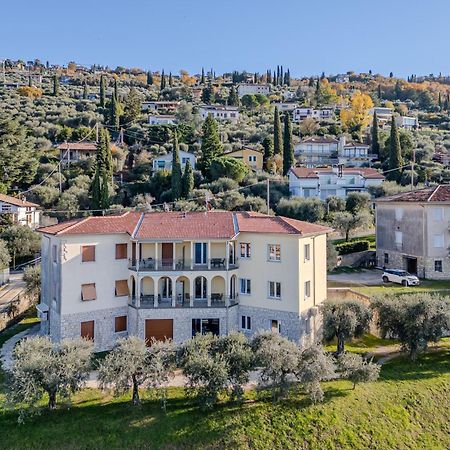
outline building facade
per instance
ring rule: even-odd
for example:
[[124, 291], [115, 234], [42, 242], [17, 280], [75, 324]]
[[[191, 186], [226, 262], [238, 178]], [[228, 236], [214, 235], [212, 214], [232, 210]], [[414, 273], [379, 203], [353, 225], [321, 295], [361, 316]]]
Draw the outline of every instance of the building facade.
[[59, 157], [60, 161], [64, 164], [69, 164], [72, 162], [77, 162], [91, 158], [96, 156], [97, 150], [97, 144], [94, 142], [66, 142], [61, 144], [57, 147], [59, 151]]
[[274, 330], [293, 340], [306, 343], [314, 338], [320, 327], [317, 307], [326, 299], [326, 235], [328, 228], [287, 218], [267, 216], [257, 213], [210, 212], [137, 213], [130, 212], [117, 216], [91, 217], [42, 228], [42, 289], [41, 302], [38, 306], [42, 320], [41, 331], [56, 341], [65, 338], [85, 337], [94, 339], [96, 351], [110, 349], [118, 337], [136, 335], [147, 340], [171, 338], [180, 343], [198, 333], [211, 333], [221, 335], [237, 330], [251, 335], [261, 330]]
[[[153, 171], [155, 172], [159, 170], [163, 170], [172, 171], [172, 163], [173, 157], [172, 153], [167, 153], [169, 154], [161, 155], [153, 159], [152, 163], [153, 167]], [[187, 161], [189, 160], [192, 168], [195, 169], [196, 165], [196, 158], [194, 154], [187, 152], [179, 150], [179, 154], [181, 167], [184, 171]]]
[[318, 197], [323, 200], [331, 196], [337, 196], [341, 198], [346, 199], [348, 193], [353, 192], [368, 192], [369, 186], [379, 186], [383, 182], [385, 178], [381, 173], [374, 169], [370, 168], [345, 168], [339, 167], [317, 168], [296, 167], [289, 170], [289, 188], [291, 196], [305, 197]]
[[398, 127], [409, 130], [412, 130], [418, 128], [419, 124], [418, 118], [416, 117], [402, 116], [395, 116], [395, 121]]
[[173, 125], [176, 123], [176, 119], [175, 115], [161, 115], [149, 114], [148, 117], [148, 123], [151, 125]]
[[242, 83], [244, 84], [239, 84], [237, 89], [238, 95], [239, 97], [243, 97], [245, 95], [254, 95], [256, 94], [269, 95], [271, 90], [271, 86], [268, 84], [260, 84]]
[[339, 142], [337, 139], [324, 137], [309, 137], [304, 139], [299, 143], [294, 146], [294, 153], [299, 159], [299, 161], [309, 167], [313, 167], [317, 165], [332, 165], [338, 163], [338, 148]]
[[334, 108], [322, 108], [316, 109], [308, 107], [298, 107], [293, 110], [293, 122], [300, 122], [305, 119], [312, 118], [318, 120], [322, 120], [331, 119], [334, 114]]
[[40, 206], [34, 203], [29, 202], [24, 198], [18, 198], [9, 196], [4, 194], [0, 194], [0, 215], [6, 215], [12, 219], [12, 223], [14, 224], [27, 226], [33, 229], [39, 227], [41, 219], [41, 211], [39, 210]]
[[450, 185], [438, 185], [438, 186], [378, 199], [375, 203], [376, 207], [376, 234], [377, 264], [381, 267], [396, 269], [403, 269], [422, 278], [435, 279], [450, 279]]
[[257, 171], [261, 171], [263, 168], [263, 153], [257, 150], [248, 147], [244, 147], [244, 148], [229, 152], [223, 155], [225, 156], [234, 158], [239, 160], [245, 164], [253, 170]]
[[228, 121], [234, 123], [238, 122], [239, 118], [239, 108], [237, 107], [221, 105], [203, 105], [199, 107], [199, 113], [204, 121], [210, 113], [214, 119], [221, 121]]

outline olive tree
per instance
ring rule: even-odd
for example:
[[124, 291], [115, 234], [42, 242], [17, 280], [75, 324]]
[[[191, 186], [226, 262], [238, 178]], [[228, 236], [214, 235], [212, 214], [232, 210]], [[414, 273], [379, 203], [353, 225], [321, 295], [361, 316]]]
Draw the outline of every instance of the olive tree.
[[13, 267], [16, 263], [16, 258], [20, 258], [32, 255], [40, 250], [41, 237], [40, 234], [30, 229], [29, 227], [20, 225], [12, 225], [2, 233], [1, 238], [6, 241], [9, 252], [12, 257]]
[[13, 353], [13, 360], [11, 369], [8, 373], [8, 389], [7, 394], [9, 403], [17, 406], [34, 408], [46, 393], [48, 397], [48, 409], [56, 409], [57, 396], [69, 399], [71, 394], [79, 390], [83, 385], [89, 373], [91, 366], [92, 342], [81, 339], [70, 339], [64, 340], [59, 343], [53, 343], [48, 337], [40, 336], [22, 340], [15, 347]]
[[430, 342], [436, 342], [444, 336], [450, 330], [450, 303], [441, 297], [424, 293], [399, 296], [390, 296], [376, 299], [372, 305], [378, 315], [378, 325], [384, 337], [389, 336], [399, 339], [404, 349], [408, 351], [411, 359], [416, 359], [419, 352], [425, 350]]
[[3, 269], [9, 267], [9, 264], [11, 260], [6, 243], [6, 242], [0, 239], [0, 269]]
[[40, 296], [41, 288], [41, 265], [36, 265], [34, 266], [30, 266], [25, 268], [23, 278], [26, 284], [26, 290], [29, 295], [38, 300]]
[[[175, 358], [175, 351], [171, 341], [152, 341], [150, 348], [147, 348], [145, 341], [135, 336], [126, 337], [118, 340], [116, 345], [100, 365], [99, 370], [99, 380], [103, 389], [112, 387], [115, 395], [119, 395], [132, 389], [132, 405], [140, 405], [139, 386], [149, 386], [154, 388], [158, 388], [164, 385], [168, 381], [173, 369]], [[163, 389], [162, 394], [163, 408], [165, 408], [165, 392]]]
[[355, 337], [361, 337], [369, 328], [372, 317], [372, 312], [370, 308], [362, 303], [357, 301], [326, 301], [323, 306], [323, 333], [325, 340], [337, 339], [337, 346], [336, 353], [341, 355], [344, 351], [345, 342], [350, 340]]
[[260, 370], [260, 387], [269, 387], [272, 392], [273, 399], [279, 399], [286, 396], [292, 383], [295, 379], [295, 375], [298, 369], [300, 350], [296, 344], [277, 333], [271, 332], [261, 332], [252, 340], [252, 346], [255, 356], [255, 364]]
[[342, 378], [345, 378], [353, 382], [353, 389], [355, 389], [357, 383], [376, 381], [379, 376], [381, 366], [365, 359], [360, 355], [352, 353], [344, 353], [337, 359], [339, 371]]

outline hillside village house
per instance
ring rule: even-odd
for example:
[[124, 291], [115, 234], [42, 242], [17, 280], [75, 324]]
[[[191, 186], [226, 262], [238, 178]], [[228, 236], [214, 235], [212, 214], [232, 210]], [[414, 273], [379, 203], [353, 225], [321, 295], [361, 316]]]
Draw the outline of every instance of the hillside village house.
[[368, 192], [369, 186], [380, 186], [385, 178], [381, 173], [372, 168], [345, 168], [339, 167], [317, 168], [296, 167], [290, 169], [288, 174], [289, 180], [289, 188], [291, 195], [305, 198], [310, 197], [318, 197], [323, 200], [331, 196], [337, 196], [341, 198], [346, 199], [348, 193], [353, 192]]
[[61, 144], [57, 147], [59, 151], [59, 158], [62, 164], [69, 164], [72, 162], [78, 162], [96, 156], [97, 150], [97, 144], [94, 142], [77, 142], [73, 143], [69, 142], [66, 142]]
[[224, 155], [225, 156], [232, 157], [241, 161], [248, 166], [253, 170], [257, 171], [261, 171], [263, 168], [263, 154], [259, 151], [248, 147], [244, 147], [244, 148], [229, 152]]
[[347, 166], [353, 166], [357, 167], [369, 165], [374, 159], [377, 159], [377, 156], [370, 153], [370, 145], [354, 141], [347, 141], [344, 135], [339, 139], [338, 150], [338, 163]]
[[374, 107], [369, 110], [369, 115], [373, 116], [375, 112], [377, 116], [378, 124], [382, 126], [390, 122], [392, 118], [393, 113], [392, 109], [385, 107]]
[[403, 269], [420, 277], [431, 279], [450, 279], [450, 185], [440, 185], [436, 186], [377, 199], [375, 203], [376, 219], [376, 234], [377, 264], [381, 267]]
[[178, 108], [181, 102], [177, 101], [143, 101], [141, 107], [142, 111], [148, 111], [146, 110], [154, 111], [158, 111], [175, 112]]
[[33, 229], [38, 227], [40, 225], [41, 215], [40, 206], [34, 203], [28, 202], [25, 197], [23, 198], [17, 198], [0, 193], [0, 215], [7, 215], [12, 218], [12, 223], [14, 224], [27, 226]]
[[[158, 157], [154, 158], [152, 164], [154, 173], [159, 170], [172, 171], [172, 164], [173, 156], [172, 152], [164, 155], [159, 155]], [[179, 150], [180, 163], [183, 171], [184, 169], [188, 160], [189, 160], [192, 168], [195, 169], [196, 165], [196, 158], [194, 154], [187, 152]]]
[[316, 109], [308, 107], [298, 107], [293, 110], [293, 122], [300, 122], [307, 118], [313, 118], [317, 120], [324, 120], [332, 118], [334, 114], [334, 109], [330, 107], [331, 108], [322, 108]]
[[176, 119], [175, 115], [161, 115], [149, 114], [148, 117], [148, 123], [151, 125], [173, 125], [176, 123]]
[[71, 221], [40, 229], [42, 236], [42, 296], [38, 309], [42, 318], [41, 330], [56, 341], [80, 336], [93, 339], [97, 351], [110, 349], [118, 337], [136, 335], [147, 340], [171, 338], [180, 343], [198, 333], [226, 334], [237, 329], [251, 336], [260, 330], [272, 330], [300, 343], [307, 343], [314, 339], [319, 329], [318, 307], [326, 298], [326, 233], [331, 230], [325, 227], [292, 219], [247, 212], [210, 211], [206, 212], [186, 212], [148, 213], [128, 212], [118, 216], [90, 217]]
[[419, 125], [418, 118], [416, 117], [402, 116], [396, 116], [395, 118], [395, 122], [398, 127], [403, 128], [409, 130], [416, 129]]
[[229, 121], [235, 124], [239, 119], [239, 111], [238, 107], [221, 105], [203, 105], [199, 107], [199, 113], [202, 119], [206, 119], [210, 113], [215, 120], [223, 121]]
[[255, 84], [245, 83], [243, 84], [239, 84], [237, 89], [238, 95], [239, 97], [243, 97], [245, 95], [250, 95], [259, 94], [266, 95], [266, 96], [270, 94], [271, 88], [269, 84]]
[[273, 106], [278, 108], [278, 109], [280, 113], [289, 112], [291, 113], [292, 112], [298, 107], [297, 103], [283, 102], [279, 102], [277, 103], [273, 103]]

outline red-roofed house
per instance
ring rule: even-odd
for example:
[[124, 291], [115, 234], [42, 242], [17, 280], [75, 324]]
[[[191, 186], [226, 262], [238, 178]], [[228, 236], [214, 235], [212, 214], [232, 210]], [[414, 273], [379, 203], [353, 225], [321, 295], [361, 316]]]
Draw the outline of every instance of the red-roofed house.
[[57, 147], [60, 153], [60, 162], [67, 164], [71, 162], [76, 162], [90, 158], [96, 156], [97, 150], [97, 144], [94, 142], [78, 142], [74, 143], [66, 142], [61, 144]]
[[275, 217], [249, 212], [210, 211], [206, 212], [126, 213], [116, 216], [90, 217], [42, 228], [42, 294], [39, 308], [43, 319], [42, 330], [56, 340], [66, 337], [93, 337], [97, 351], [111, 348], [118, 337], [132, 333], [148, 340], [171, 338], [179, 343], [198, 333], [226, 334], [237, 329], [249, 334], [262, 330], [272, 329], [295, 341], [306, 342], [313, 339], [320, 324], [317, 318], [318, 306], [326, 299], [326, 233], [330, 230], [326, 227], [283, 217]]
[[15, 224], [19, 224], [28, 226], [34, 229], [40, 225], [41, 212], [39, 210], [39, 205], [30, 202], [23, 198], [12, 197], [4, 194], [0, 194], [0, 215], [4, 215], [6, 214], [12, 217], [12, 222]]
[[344, 168], [332, 167], [318, 168], [296, 167], [289, 170], [289, 187], [291, 195], [305, 198], [310, 197], [318, 197], [323, 200], [331, 196], [336, 196], [345, 199], [350, 192], [368, 192], [369, 186], [379, 186], [384, 181], [385, 177], [378, 171], [372, 168]]

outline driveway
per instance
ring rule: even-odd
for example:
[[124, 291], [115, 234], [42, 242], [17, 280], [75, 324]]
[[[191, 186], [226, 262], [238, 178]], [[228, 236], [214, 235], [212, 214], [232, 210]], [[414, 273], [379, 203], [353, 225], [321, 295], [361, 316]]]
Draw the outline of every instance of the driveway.
[[336, 282], [344, 284], [352, 285], [373, 286], [382, 285], [383, 283], [381, 278], [382, 274], [382, 270], [370, 270], [364, 269], [359, 272], [352, 272], [346, 273], [332, 274], [327, 277], [328, 281]]

